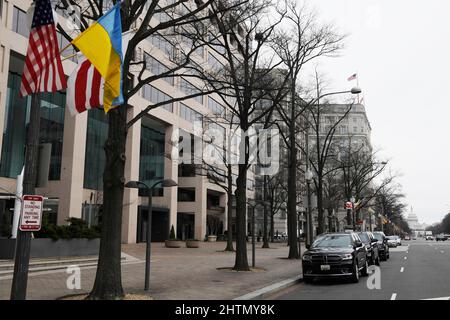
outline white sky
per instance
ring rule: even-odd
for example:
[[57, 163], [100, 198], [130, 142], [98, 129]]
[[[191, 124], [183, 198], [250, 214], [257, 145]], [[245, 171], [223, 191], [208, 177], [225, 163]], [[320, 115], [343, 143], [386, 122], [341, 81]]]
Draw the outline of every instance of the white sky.
[[345, 90], [357, 84], [346, 79], [357, 71], [359, 76], [359, 84], [363, 91], [367, 113], [372, 127], [372, 142], [376, 150], [381, 148], [383, 157], [391, 160], [391, 168], [403, 174], [398, 180], [402, 185], [408, 205], [413, 207], [421, 222], [432, 223], [440, 221], [450, 209], [450, 121], [450, 105], [446, 96], [450, 89], [450, 1], [446, 0], [310, 0], [308, 4], [316, 9], [320, 18], [334, 23], [342, 32], [350, 35], [345, 41], [346, 47], [339, 58], [332, 58], [320, 63], [319, 68], [332, 83], [330, 90]]

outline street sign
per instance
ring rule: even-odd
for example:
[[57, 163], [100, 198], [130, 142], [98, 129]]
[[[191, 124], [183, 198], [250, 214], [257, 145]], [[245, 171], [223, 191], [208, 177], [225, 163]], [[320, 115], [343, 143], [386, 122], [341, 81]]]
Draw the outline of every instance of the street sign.
[[21, 217], [19, 228], [22, 231], [39, 231], [41, 228], [41, 220], [42, 215], [43, 203], [44, 197], [37, 195], [24, 195], [23, 198]]
[[345, 207], [345, 209], [353, 209], [353, 203], [349, 201], [350, 202], [346, 202]]

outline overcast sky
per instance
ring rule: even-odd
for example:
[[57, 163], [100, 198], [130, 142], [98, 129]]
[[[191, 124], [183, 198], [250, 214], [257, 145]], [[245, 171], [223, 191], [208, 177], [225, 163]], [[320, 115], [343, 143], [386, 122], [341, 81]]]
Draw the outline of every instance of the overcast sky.
[[341, 31], [349, 35], [345, 42], [346, 47], [339, 58], [328, 59], [325, 63], [320, 63], [320, 69], [332, 83], [331, 89], [341, 90], [349, 88], [357, 82], [347, 82], [348, 77], [358, 71], [359, 84], [362, 89], [367, 112], [372, 128], [372, 143], [375, 148], [381, 148], [383, 157], [391, 159], [391, 168], [404, 174], [399, 180], [407, 197], [408, 211], [411, 206], [421, 222], [430, 223], [439, 222], [450, 209], [450, 105], [447, 98], [450, 91], [450, 0], [429, 0], [425, 1], [413, 0], [309, 0], [309, 4], [316, 9], [320, 17], [328, 21], [334, 22]]

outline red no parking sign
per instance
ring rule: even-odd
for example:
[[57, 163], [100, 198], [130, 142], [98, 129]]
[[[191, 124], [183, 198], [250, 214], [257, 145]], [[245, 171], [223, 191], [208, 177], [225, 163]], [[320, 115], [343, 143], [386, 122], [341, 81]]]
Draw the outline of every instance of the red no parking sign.
[[43, 197], [38, 195], [24, 195], [22, 199], [23, 199], [22, 204], [21, 218], [19, 228], [22, 231], [39, 231], [41, 228], [41, 222], [43, 203]]

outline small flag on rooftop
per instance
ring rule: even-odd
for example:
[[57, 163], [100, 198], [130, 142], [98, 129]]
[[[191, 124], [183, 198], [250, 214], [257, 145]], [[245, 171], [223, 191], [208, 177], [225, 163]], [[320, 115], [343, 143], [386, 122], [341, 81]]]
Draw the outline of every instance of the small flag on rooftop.
[[357, 74], [356, 73], [352, 75], [346, 80], [350, 81], [358, 79], [357, 78]]

